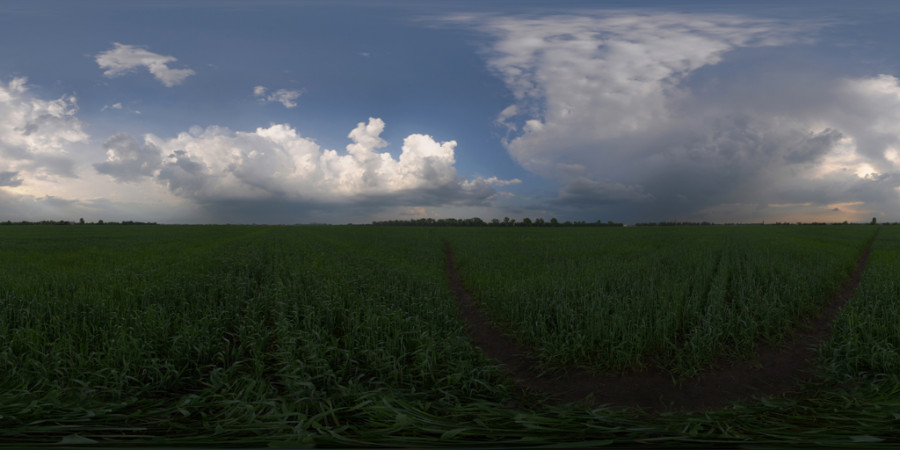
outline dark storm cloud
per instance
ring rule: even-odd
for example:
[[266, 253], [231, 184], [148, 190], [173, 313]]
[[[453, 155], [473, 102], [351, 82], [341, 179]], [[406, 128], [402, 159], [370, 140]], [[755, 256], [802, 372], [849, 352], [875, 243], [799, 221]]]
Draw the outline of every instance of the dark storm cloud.
[[627, 186], [621, 183], [591, 180], [586, 178], [579, 178], [570, 181], [562, 188], [556, 201], [560, 205], [576, 207], [610, 205], [621, 203], [646, 202], [653, 200], [653, 195], [644, 192], [641, 186]]
[[843, 134], [836, 130], [828, 129], [818, 133], [809, 133], [812, 135], [807, 139], [803, 140], [794, 147], [789, 147], [785, 156], [785, 161], [791, 164], [812, 163], [817, 161], [832, 149], [838, 140], [842, 138]]
[[498, 123], [510, 132], [507, 144], [510, 155], [526, 169], [561, 183], [557, 198], [550, 203], [564, 209], [572, 206], [631, 219], [707, 217], [717, 211], [767, 214], [791, 204], [866, 204], [865, 208], [884, 211], [898, 206], [898, 179], [884, 174], [895, 173], [900, 159], [900, 80], [890, 74], [845, 75], [821, 58], [797, 59], [797, 55], [809, 50], [810, 38], [823, 25], [807, 22], [781, 23], [738, 15], [644, 14], [615, 13], [578, 16], [479, 18], [469, 19], [496, 39], [486, 53], [489, 67], [505, 81], [517, 100], [498, 115]]

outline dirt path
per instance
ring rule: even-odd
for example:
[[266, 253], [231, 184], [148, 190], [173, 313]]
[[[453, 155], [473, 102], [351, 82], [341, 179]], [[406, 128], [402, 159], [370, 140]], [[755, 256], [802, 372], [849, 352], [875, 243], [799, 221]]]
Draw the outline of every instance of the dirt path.
[[817, 347], [831, 335], [833, 324], [841, 307], [849, 300], [859, 282], [876, 236], [877, 231], [859, 258], [851, 278], [813, 320], [807, 326], [796, 328], [792, 342], [780, 347], [763, 347], [758, 351], [756, 359], [724, 368], [675, 384], [669, 375], [656, 369], [622, 375], [596, 374], [574, 369], [561, 373], [540, 375], [528, 349], [492, 326], [488, 318], [477, 306], [460, 278], [449, 243], [445, 244], [446, 266], [450, 287], [469, 335], [475, 345], [488, 356], [500, 362], [524, 388], [548, 394], [561, 403], [585, 401], [593, 405], [605, 404], [623, 407], [637, 407], [648, 411], [685, 410], [697, 410], [727, 406], [741, 399], [787, 393], [801, 381], [812, 379]]

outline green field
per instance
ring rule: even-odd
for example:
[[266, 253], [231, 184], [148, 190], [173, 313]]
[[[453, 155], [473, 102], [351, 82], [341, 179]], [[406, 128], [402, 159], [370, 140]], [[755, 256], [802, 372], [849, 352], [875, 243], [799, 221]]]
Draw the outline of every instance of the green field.
[[519, 229], [455, 230], [451, 238], [460, 253], [458, 260], [463, 277], [499, 324], [513, 330], [518, 339], [535, 347], [550, 367], [583, 366], [599, 371], [634, 371], [653, 364], [680, 376], [694, 375], [722, 356], [739, 360], [750, 358], [759, 343], [779, 344], [792, 328], [817, 311], [849, 277], [859, 257], [875, 230], [870, 227], [644, 227], [633, 229]]
[[[235, 445], [404, 446], [539, 445], [580, 441], [642, 445], [651, 442], [680, 446], [732, 443], [849, 445], [900, 442], [900, 280], [900, 226], [775, 226], [501, 229], [485, 228], [177, 226], [0, 226], [0, 444], [79, 442], [115, 445]], [[495, 324], [531, 347], [546, 368], [575, 367], [626, 373], [648, 367], [662, 368], [678, 379], [749, 358], [759, 345], [780, 345], [848, 280], [859, 256], [879, 229], [862, 283], [838, 319], [833, 337], [819, 347], [821, 376], [789, 396], [746, 400], [721, 410], [656, 414], [618, 408], [552, 404], [538, 392], [524, 393], [469, 341], [448, 287], [443, 245], [452, 247], [463, 279]]]

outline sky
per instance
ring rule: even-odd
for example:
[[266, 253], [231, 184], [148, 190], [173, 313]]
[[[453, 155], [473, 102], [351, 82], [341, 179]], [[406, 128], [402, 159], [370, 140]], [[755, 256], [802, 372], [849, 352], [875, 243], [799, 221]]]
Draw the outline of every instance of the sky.
[[900, 221], [900, 13], [900, 2], [888, 1], [306, 1], [9, 1], [0, 6], [0, 220], [149, 221], [161, 223], [368, 223], [376, 220], [429, 218], [535, 218], [590, 221], [839, 222]]

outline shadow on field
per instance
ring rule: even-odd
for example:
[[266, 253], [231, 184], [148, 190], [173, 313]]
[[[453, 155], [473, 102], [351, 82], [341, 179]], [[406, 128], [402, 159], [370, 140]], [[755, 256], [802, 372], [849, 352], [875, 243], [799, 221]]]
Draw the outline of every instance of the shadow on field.
[[675, 383], [670, 375], [656, 368], [645, 371], [625, 374], [596, 374], [573, 368], [563, 372], [542, 374], [528, 349], [491, 324], [490, 320], [478, 307], [460, 278], [450, 244], [445, 242], [446, 270], [450, 287], [470, 339], [489, 357], [500, 362], [518, 383], [526, 389], [546, 394], [559, 403], [587, 402], [593, 405], [609, 405], [628, 408], [633, 406], [651, 412], [700, 410], [727, 406], [739, 400], [785, 394], [800, 383], [813, 379], [818, 345], [830, 337], [834, 322], [840, 310], [851, 297], [860, 280], [877, 234], [877, 230], [858, 260], [852, 276], [821, 311], [804, 326], [795, 328], [791, 342], [779, 347], [761, 346], [754, 360], [736, 364], [703, 374], [698, 377]]

